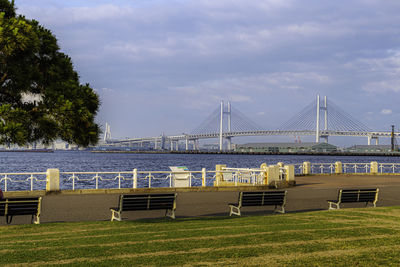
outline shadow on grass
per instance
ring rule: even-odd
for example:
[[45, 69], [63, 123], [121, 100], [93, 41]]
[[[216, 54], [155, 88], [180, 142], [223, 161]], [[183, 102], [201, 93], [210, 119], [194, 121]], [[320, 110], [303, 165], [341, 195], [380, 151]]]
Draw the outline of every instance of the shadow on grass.
[[[225, 213], [213, 213], [205, 215], [193, 217], [187, 216], [177, 216], [175, 220], [167, 217], [151, 218], [144, 218], [133, 220], [124, 220], [124, 222], [137, 223], [137, 222], [144, 223], [163, 223], [167, 222], [175, 223], [179, 223], [191, 221], [218, 221], [231, 220], [249, 217], [276, 216], [285, 215], [283, 214], [277, 213], [272, 210], [265, 211], [242, 211], [242, 216], [237, 216], [235, 215], [229, 216], [229, 213], [223, 212]], [[299, 210], [286, 212], [286, 214], [292, 214], [326, 210], [324, 209], [305, 209], [303, 210]]]

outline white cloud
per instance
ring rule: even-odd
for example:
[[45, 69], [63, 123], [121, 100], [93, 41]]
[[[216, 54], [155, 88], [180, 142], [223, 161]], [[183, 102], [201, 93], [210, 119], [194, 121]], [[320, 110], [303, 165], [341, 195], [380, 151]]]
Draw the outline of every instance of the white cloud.
[[23, 12], [28, 12], [32, 16], [37, 17], [41, 17], [40, 22], [45, 24], [52, 25], [63, 25], [74, 24], [79, 23], [86, 26], [85, 23], [92, 22], [103, 22], [112, 20], [119, 19], [129, 16], [133, 16], [134, 11], [132, 7], [126, 6], [120, 6], [113, 4], [108, 4], [96, 6], [66, 7], [61, 8], [54, 6], [48, 6], [44, 8], [36, 6], [31, 3], [30, 4], [22, 7]]
[[396, 93], [400, 92], [400, 79], [395, 79], [393, 80], [385, 80], [377, 82], [370, 82], [366, 84], [363, 86], [363, 90], [364, 90], [370, 93], [379, 93], [392, 92], [396, 92]]
[[[280, 73], [270, 73], [256, 75], [227, 77], [221, 79], [205, 81], [199, 83], [186, 86], [171, 87], [169, 92], [178, 93], [180, 98], [186, 99], [186, 101], [180, 102], [193, 108], [203, 108], [207, 106], [213, 106], [220, 100], [226, 99], [235, 102], [252, 102], [257, 101], [261, 98], [268, 102], [271, 95], [278, 91], [282, 94], [296, 94], [307, 89], [301, 85], [307, 83], [317, 86], [330, 82], [330, 78], [326, 76], [316, 73], [297, 73], [284, 72]], [[188, 103], [196, 103], [193, 105]]]
[[392, 110], [388, 109], [383, 109], [382, 111], [381, 109], [381, 114], [385, 115], [389, 115], [392, 114]]
[[105, 93], [114, 93], [117, 91], [111, 88], [101, 88], [101, 91]]
[[[168, 109], [172, 118], [181, 113], [190, 119], [218, 105], [220, 100], [230, 100], [242, 108], [244, 113], [262, 116], [260, 112], [264, 112], [277, 120], [290, 115], [304, 107], [318, 92], [338, 101], [349, 114], [365, 114], [374, 107], [372, 124], [385, 126], [389, 123], [379, 117], [390, 118], [379, 112], [397, 105], [397, 97], [386, 97], [400, 93], [399, 15], [400, 1], [351, 1], [345, 5], [339, 1], [311, 1], [306, 4], [299, 0], [263, 0], [257, 1], [235, 0], [170, 0], [144, 1], [117, 0], [113, 1], [99, 0], [88, 1], [16, 0], [19, 12], [37, 20], [56, 34], [62, 49], [71, 57], [83, 83], [88, 82], [97, 88], [113, 88], [113, 91], [99, 89], [103, 102], [100, 120], [112, 121], [136, 136], [149, 127], [136, 128], [125, 125], [138, 125], [139, 117], [146, 121], [165, 113], [164, 108]], [[168, 127], [179, 132], [180, 125], [152, 123], [153, 130], [159, 127], [157, 135]], [[129, 116], [129, 122], [120, 119], [133, 108], [130, 102], [141, 116]], [[139, 113], [149, 107], [148, 101], [153, 105], [148, 115]]]

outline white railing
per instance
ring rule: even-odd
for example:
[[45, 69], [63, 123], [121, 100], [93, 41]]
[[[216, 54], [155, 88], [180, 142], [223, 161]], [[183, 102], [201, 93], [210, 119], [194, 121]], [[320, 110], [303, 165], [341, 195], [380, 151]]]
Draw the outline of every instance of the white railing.
[[299, 164], [293, 164], [294, 166], [295, 173], [296, 175], [304, 173], [303, 172], [303, 164], [301, 163]]
[[343, 163], [343, 172], [346, 173], [369, 173], [371, 169], [371, 164], [369, 163]]
[[236, 187], [239, 183], [244, 183], [248, 184], [257, 185], [264, 184], [265, 180], [265, 170], [263, 169], [238, 168], [223, 168], [223, 171], [221, 172], [223, 176], [223, 181], [230, 182], [234, 183]]
[[63, 179], [64, 189], [70, 189], [75, 190], [78, 185], [83, 185], [87, 188], [99, 189], [100, 188], [115, 188], [119, 189], [124, 188], [136, 188], [169, 187], [174, 187], [174, 186], [178, 179], [176, 176], [181, 175], [186, 176], [185, 182], [187, 187], [200, 186], [208, 186], [213, 185], [213, 181], [215, 180], [215, 171], [207, 171], [204, 169], [201, 171], [181, 171], [177, 172], [169, 171], [139, 171], [135, 169], [131, 171], [115, 172], [61, 172], [60, 175]]
[[[342, 173], [352, 173], [356, 174], [369, 173], [371, 172], [371, 163], [342, 163]], [[335, 167], [336, 169], [335, 163], [311, 163], [311, 174], [330, 174], [335, 173]], [[400, 173], [400, 163], [378, 163], [378, 169], [379, 173]], [[302, 174], [304, 168], [303, 164], [294, 164], [296, 174]]]
[[378, 166], [379, 172], [382, 173], [400, 173], [400, 163], [379, 163]]
[[34, 172], [30, 173], [0, 173], [0, 185], [4, 184], [3, 185], [3, 189], [6, 193], [8, 190], [9, 192], [10, 186], [12, 190], [16, 188], [18, 189], [22, 188], [28, 191], [32, 191], [36, 189], [38, 189], [33, 186], [38, 183], [41, 183], [39, 189], [44, 189], [46, 180], [46, 172]]
[[311, 173], [322, 173], [320, 174], [327, 173], [334, 173], [335, 171], [335, 164], [333, 163], [311, 163]]
[[[98, 189], [105, 188], [109, 189], [114, 188], [118, 189], [125, 188], [142, 188], [165, 187], [191, 187], [214, 186], [214, 182], [218, 187], [220, 181], [229, 182], [236, 186], [245, 183], [251, 185], [259, 185], [265, 183], [265, 169], [255, 168], [224, 168], [220, 171], [208, 171], [204, 168], [200, 171], [181, 171], [177, 172], [169, 171], [138, 171], [136, 168], [131, 171], [99, 172], [60, 172], [60, 187], [62, 190], [69, 189]], [[0, 173], [0, 188], [5, 191], [25, 191], [44, 190], [46, 185], [46, 172], [31, 172], [27, 173]], [[371, 163], [342, 163], [342, 173], [371, 173]], [[328, 174], [335, 173], [335, 163], [311, 163], [309, 166], [312, 174]], [[378, 163], [377, 168], [378, 173], [400, 173], [400, 163]], [[294, 164], [295, 174], [302, 174], [304, 170], [304, 164]], [[285, 168], [279, 168], [280, 172], [280, 179], [284, 179], [285, 175]]]

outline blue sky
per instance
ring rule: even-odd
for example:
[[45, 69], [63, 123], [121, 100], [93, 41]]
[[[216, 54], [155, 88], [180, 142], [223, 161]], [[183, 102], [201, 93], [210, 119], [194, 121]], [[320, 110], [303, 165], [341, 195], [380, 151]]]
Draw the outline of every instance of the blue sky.
[[[71, 56], [83, 83], [89, 82], [101, 96], [102, 105], [97, 119], [100, 124], [110, 123], [113, 137], [137, 137], [186, 133], [197, 127], [219, 104], [220, 100], [231, 101], [233, 106], [255, 122], [267, 129], [276, 129], [315, 99], [317, 93], [324, 96], [370, 128], [376, 130], [389, 130], [391, 123], [400, 129], [400, 0], [374, 0], [333, 1], [321, 0], [260, 0], [256, 1], [240, 0], [188, 0], [106, 1], [16, 0], [18, 12], [38, 21], [56, 35], [62, 50]], [[263, 141], [278, 141], [272, 137], [265, 137]], [[284, 137], [279, 141], [292, 141], [293, 137]], [[338, 140], [333, 141], [340, 144], [350, 141]], [[361, 140], [350, 142], [367, 143]]]

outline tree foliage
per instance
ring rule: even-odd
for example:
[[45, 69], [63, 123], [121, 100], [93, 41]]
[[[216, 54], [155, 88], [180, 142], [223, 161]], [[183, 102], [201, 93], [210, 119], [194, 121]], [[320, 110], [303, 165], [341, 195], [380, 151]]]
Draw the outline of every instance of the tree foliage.
[[98, 96], [88, 84], [80, 84], [78, 75], [74, 68], [70, 57], [60, 51], [56, 37], [47, 29], [43, 28], [36, 20], [29, 20], [22, 16], [16, 14], [14, 3], [7, 0], [0, 0], [0, 143], [24, 145], [28, 143], [41, 142], [46, 144], [57, 139], [61, 139], [70, 143], [85, 146], [97, 143], [100, 132], [99, 126], [94, 121], [100, 104]]

